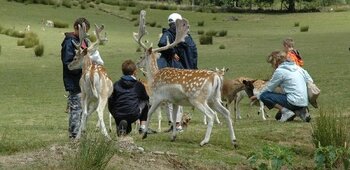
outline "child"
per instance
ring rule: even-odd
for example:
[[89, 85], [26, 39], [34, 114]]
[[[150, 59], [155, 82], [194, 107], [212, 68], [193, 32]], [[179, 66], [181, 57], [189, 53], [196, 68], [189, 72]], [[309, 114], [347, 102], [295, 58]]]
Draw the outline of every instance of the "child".
[[286, 38], [283, 42], [284, 50], [287, 54], [288, 59], [294, 62], [299, 66], [301, 67], [305, 64], [304, 63], [298, 50], [294, 49], [294, 40], [291, 38]]
[[[146, 92], [145, 87], [141, 82], [136, 79], [136, 74], [137, 70], [136, 66], [134, 62], [130, 60], [123, 61], [122, 68], [123, 75], [119, 81], [114, 82], [114, 87], [112, 95], [108, 98], [108, 108], [110, 112], [113, 116], [115, 120], [117, 128], [117, 136], [124, 136], [130, 133], [132, 129], [131, 124], [139, 119], [141, 125], [139, 131], [141, 133], [143, 133], [145, 128], [145, 123], [147, 119], [149, 99], [149, 97]], [[155, 133], [155, 131], [149, 129], [148, 133]]]
[[[61, 51], [61, 59], [63, 67], [63, 80], [65, 89], [69, 94], [67, 103], [68, 107], [69, 119], [69, 128], [68, 126], [69, 134], [69, 138], [74, 139], [76, 136], [80, 127], [80, 116], [82, 112], [80, 97], [81, 90], [79, 85], [79, 81], [81, 77], [82, 73], [82, 69], [70, 70], [68, 69], [68, 65], [72, 62], [75, 55], [75, 51], [76, 49], [73, 41], [77, 43], [79, 42], [79, 25], [82, 26], [84, 22], [86, 26], [86, 32], [90, 29], [90, 25], [89, 21], [85, 18], [77, 18], [74, 23], [74, 32], [69, 32], [65, 33], [65, 37], [61, 45], [62, 46]], [[84, 40], [82, 45], [83, 49], [87, 47], [87, 41]]]

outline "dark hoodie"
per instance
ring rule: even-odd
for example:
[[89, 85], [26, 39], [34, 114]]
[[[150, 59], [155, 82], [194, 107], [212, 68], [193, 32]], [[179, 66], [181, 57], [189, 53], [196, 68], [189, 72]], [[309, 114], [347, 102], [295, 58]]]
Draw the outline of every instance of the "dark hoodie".
[[140, 82], [136, 80], [132, 77], [132, 76], [128, 75], [126, 76], [122, 76], [120, 80], [114, 83], [114, 89], [112, 95], [109, 97], [108, 102], [108, 108], [110, 112], [114, 117], [132, 115], [136, 115], [140, 114], [140, 110], [139, 105], [142, 101], [148, 101], [149, 97], [146, 92], [144, 85]]

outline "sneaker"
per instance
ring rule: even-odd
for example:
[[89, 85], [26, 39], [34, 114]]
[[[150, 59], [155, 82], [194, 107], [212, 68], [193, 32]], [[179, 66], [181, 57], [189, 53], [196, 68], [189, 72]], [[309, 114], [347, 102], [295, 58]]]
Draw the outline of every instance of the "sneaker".
[[[158, 132], [154, 130], [153, 130], [150, 128], [148, 128], [147, 133], [148, 134], [154, 134]], [[143, 128], [139, 128], [139, 134], [143, 134], [145, 131], [145, 129]]]
[[276, 121], [277, 120], [280, 120], [282, 116], [282, 113], [279, 111], [278, 111], [275, 116]]
[[183, 131], [183, 129], [181, 125], [177, 127], [176, 126], [176, 131], [180, 133], [184, 132]]
[[127, 128], [128, 124], [126, 120], [121, 120], [118, 126], [117, 132], [117, 136], [125, 136], [127, 133]]
[[285, 122], [289, 119], [295, 115], [296, 114], [292, 111], [286, 108], [283, 108], [281, 111], [282, 115], [280, 120], [278, 121]]
[[308, 108], [306, 107], [303, 108], [295, 111], [296, 115], [300, 117], [304, 122], [310, 122], [311, 118], [310, 113], [309, 115]]

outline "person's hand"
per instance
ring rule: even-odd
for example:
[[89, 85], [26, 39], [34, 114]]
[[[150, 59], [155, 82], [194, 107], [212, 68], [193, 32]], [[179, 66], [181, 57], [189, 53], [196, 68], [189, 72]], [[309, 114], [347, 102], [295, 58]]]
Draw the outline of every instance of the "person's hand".
[[175, 61], [179, 61], [180, 59], [180, 57], [176, 54], [174, 54], [173, 58]]
[[252, 102], [258, 99], [257, 98], [254, 94], [254, 96], [251, 96], [250, 99]]

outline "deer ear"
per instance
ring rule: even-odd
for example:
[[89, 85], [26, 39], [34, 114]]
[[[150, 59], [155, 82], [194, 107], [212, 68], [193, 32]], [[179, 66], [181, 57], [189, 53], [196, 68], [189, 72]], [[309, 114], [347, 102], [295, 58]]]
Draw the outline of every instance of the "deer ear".
[[83, 49], [83, 53], [82, 51], [83, 55], [86, 55], [88, 51], [88, 49], [87, 48]]

